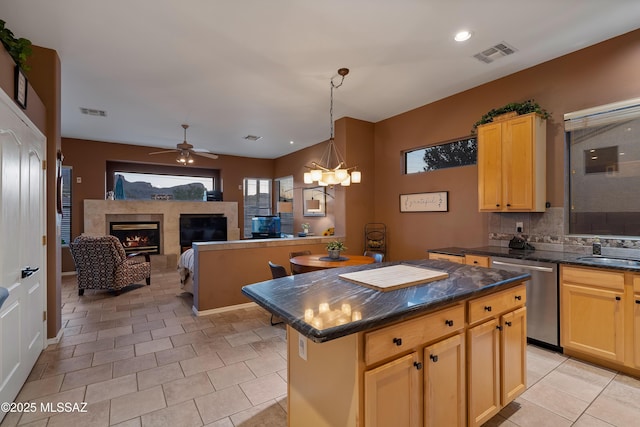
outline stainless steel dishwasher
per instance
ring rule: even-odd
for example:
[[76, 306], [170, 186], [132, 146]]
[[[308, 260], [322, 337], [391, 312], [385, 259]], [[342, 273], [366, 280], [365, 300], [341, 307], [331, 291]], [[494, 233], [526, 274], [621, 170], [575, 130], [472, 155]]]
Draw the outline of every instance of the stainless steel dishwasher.
[[526, 282], [527, 332], [528, 342], [556, 350], [561, 350], [559, 336], [559, 311], [558, 264], [510, 258], [491, 257], [491, 268], [531, 274], [531, 280]]

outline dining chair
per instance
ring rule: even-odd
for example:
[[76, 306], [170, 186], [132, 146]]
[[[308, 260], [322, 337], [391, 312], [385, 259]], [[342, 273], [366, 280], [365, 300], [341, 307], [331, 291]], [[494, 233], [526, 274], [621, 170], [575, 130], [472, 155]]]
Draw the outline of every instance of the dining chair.
[[369, 251], [365, 251], [364, 254], [364, 256], [370, 256], [368, 257], [374, 258], [374, 263], [379, 263], [383, 262], [384, 256], [384, 254], [379, 252]]
[[[291, 252], [289, 254], [289, 260], [298, 256], [311, 255], [311, 251], [309, 250], [303, 250], [305, 251], [301, 251]], [[302, 271], [301, 267], [292, 263], [291, 262], [290, 267], [292, 274], [298, 274], [306, 272], [307, 271]]]
[[[275, 279], [289, 276], [284, 266], [268, 261], [272, 276], [272, 279]], [[272, 326], [278, 325], [284, 323], [283, 321], [278, 322], [274, 322], [273, 318], [275, 316], [271, 314], [270, 322]]]

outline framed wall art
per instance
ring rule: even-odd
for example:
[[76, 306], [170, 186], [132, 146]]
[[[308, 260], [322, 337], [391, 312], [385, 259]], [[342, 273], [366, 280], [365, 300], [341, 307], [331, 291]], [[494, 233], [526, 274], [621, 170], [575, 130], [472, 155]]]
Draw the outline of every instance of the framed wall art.
[[430, 192], [406, 194], [400, 194], [400, 212], [448, 212], [448, 191], [442, 191], [440, 192]]
[[27, 99], [28, 81], [22, 69], [18, 65], [15, 68], [15, 99], [17, 103], [22, 109], [26, 109], [27, 105]]
[[303, 188], [303, 201], [304, 205], [303, 216], [309, 217], [312, 216], [326, 216], [326, 202], [325, 187], [314, 187], [310, 188]]

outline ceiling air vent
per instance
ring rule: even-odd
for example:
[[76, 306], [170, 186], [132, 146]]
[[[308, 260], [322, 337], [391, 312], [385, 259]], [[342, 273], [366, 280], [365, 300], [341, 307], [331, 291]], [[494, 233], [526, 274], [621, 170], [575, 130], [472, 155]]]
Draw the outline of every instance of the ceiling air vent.
[[473, 56], [480, 61], [486, 63], [490, 63], [502, 57], [515, 53], [517, 50], [513, 47], [504, 42], [501, 42]]
[[107, 115], [106, 111], [102, 110], [93, 109], [81, 107], [80, 108], [81, 113], [86, 115], [102, 117], [106, 117]]
[[259, 136], [253, 135], [248, 135], [243, 138], [243, 139], [251, 141], [256, 141], [261, 139], [263, 137]]

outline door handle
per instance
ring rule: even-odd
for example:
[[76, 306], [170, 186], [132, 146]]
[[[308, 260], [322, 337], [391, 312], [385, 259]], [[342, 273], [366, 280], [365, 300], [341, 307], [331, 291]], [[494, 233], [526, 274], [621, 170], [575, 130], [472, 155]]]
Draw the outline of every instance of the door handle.
[[32, 268], [28, 266], [21, 270], [21, 278], [23, 278], [23, 279], [28, 277], [39, 270], [39, 268], [40, 267]]

